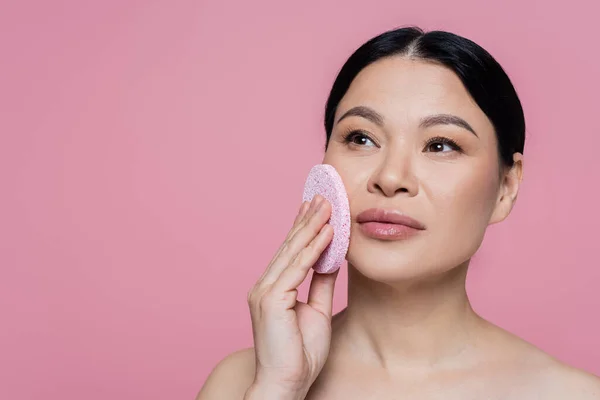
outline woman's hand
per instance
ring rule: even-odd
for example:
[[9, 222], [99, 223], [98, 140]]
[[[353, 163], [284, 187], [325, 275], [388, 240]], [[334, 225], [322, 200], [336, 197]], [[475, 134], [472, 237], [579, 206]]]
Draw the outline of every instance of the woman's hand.
[[254, 382], [247, 393], [248, 397], [252, 397], [251, 393], [260, 393], [267, 398], [270, 393], [276, 394], [277, 398], [303, 398], [323, 367], [328, 355], [331, 336], [332, 303], [335, 280], [339, 271], [329, 274], [313, 273], [306, 304], [297, 300], [297, 288], [305, 279], [309, 271], [333, 237], [333, 229], [327, 222], [331, 212], [331, 205], [322, 196], [316, 195], [311, 203], [304, 202], [287, 237], [261, 277], [248, 294], [248, 300], [252, 322], [256, 360], [256, 372]]

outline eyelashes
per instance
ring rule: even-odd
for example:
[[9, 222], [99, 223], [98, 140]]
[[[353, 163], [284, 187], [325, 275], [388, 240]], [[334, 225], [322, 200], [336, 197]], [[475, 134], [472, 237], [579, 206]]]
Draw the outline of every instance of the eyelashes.
[[[364, 141], [369, 141], [373, 142], [376, 147], [379, 147], [374, 139], [371, 138], [368, 133], [359, 129], [350, 129], [347, 133], [343, 134], [343, 143], [348, 145], [351, 144], [360, 147], [364, 147]], [[448, 137], [440, 136], [435, 136], [427, 140], [425, 144], [425, 149], [429, 148], [431, 145], [435, 144], [448, 145], [455, 151], [462, 153], [464, 151], [459, 144], [454, 140]], [[360, 139], [362, 143], [357, 143], [356, 140]], [[439, 151], [432, 151], [435, 152], [441, 152]]]
[[433, 137], [427, 140], [426, 145], [428, 147], [433, 144], [435, 143], [448, 145], [454, 149], [455, 151], [462, 152], [462, 148], [459, 146], [457, 142], [452, 139], [447, 137], [437, 136], [438, 137]]
[[350, 130], [350, 131], [343, 134], [343, 142], [346, 144], [352, 143], [357, 145], [361, 145], [359, 143], [355, 143], [353, 139], [359, 138], [366, 139], [371, 141], [375, 143], [373, 139], [371, 139], [367, 133], [361, 130]]

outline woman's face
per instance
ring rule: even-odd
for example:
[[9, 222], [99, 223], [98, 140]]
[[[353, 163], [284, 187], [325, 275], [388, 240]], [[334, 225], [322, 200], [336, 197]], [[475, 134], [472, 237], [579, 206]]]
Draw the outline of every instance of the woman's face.
[[[350, 245], [347, 257], [349, 263], [370, 279], [385, 282], [439, 274], [463, 263], [471, 258], [481, 244], [487, 225], [504, 219], [510, 211], [518, 190], [515, 180], [506, 180], [500, 170], [497, 141], [492, 124], [470, 96], [459, 79], [451, 70], [436, 64], [397, 57], [378, 60], [361, 71], [354, 80], [337, 108], [333, 130], [323, 162], [334, 166], [341, 175], [348, 193], [352, 220]], [[405, 238], [376, 237], [366, 233], [356, 219], [359, 213], [370, 208], [381, 208], [398, 211], [422, 223], [424, 228]], [[358, 111], [341, 118], [352, 109]]]

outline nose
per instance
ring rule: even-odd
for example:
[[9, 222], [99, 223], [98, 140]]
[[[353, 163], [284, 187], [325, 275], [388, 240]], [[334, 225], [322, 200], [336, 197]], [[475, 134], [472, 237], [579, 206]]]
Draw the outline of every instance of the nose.
[[389, 150], [382, 158], [378, 167], [371, 176], [368, 183], [368, 190], [372, 193], [379, 193], [391, 198], [398, 193], [406, 193], [412, 197], [416, 195], [418, 190], [417, 178], [414, 174], [413, 157], [408, 149], [401, 149], [397, 148], [389, 148]]

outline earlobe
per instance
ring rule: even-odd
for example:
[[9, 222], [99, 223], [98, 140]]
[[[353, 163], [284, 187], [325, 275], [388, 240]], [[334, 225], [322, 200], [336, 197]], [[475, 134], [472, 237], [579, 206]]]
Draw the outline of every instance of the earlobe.
[[523, 177], [523, 157], [521, 153], [514, 153], [513, 158], [514, 164], [504, 176], [499, 193], [497, 204], [490, 219], [489, 225], [500, 222], [507, 218], [511, 211], [516, 201]]
[[501, 222], [508, 216], [512, 208], [513, 203], [511, 199], [505, 195], [502, 195], [498, 201], [489, 222], [489, 226], [490, 225]]

